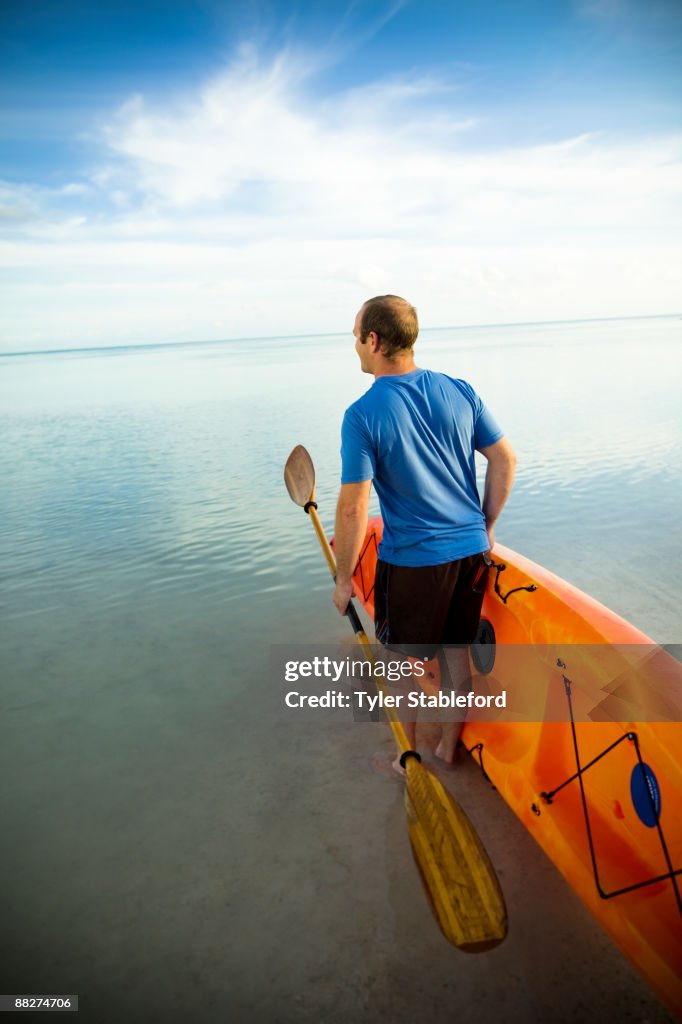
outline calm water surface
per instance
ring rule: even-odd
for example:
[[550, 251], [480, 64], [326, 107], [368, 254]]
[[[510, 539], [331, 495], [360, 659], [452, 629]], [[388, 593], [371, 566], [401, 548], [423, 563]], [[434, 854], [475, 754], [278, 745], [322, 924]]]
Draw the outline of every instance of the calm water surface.
[[[358, 371], [351, 335], [5, 358], [0, 361], [0, 467], [4, 481], [0, 533], [6, 664], [24, 700], [42, 685], [38, 674], [23, 675], [50, 636], [74, 651], [92, 644], [83, 666], [91, 673], [96, 635], [118, 620], [129, 643], [144, 644], [176, 620], [186, 632], [175, 641], [181, 651], [189, 637], [230, 633], [232, 659], [249, 658], [247, 636], [271, 639], [335, 629], [334, 617], [318, 601], [328, 584], [306, 520], [289, 504], [280, 476], [289, 449], [304, 442], [316, 461], [321, 515], [331, 525], [338, 478], [339, 423], [344, 408], [372, 382]], [[681, 318], [431, 331], [419, 338], [418, 362], [469, 380], [489, 404], [519, 452], [517, 485], [497, 531], [500, 541], [541, 562], [614, 608], [661, 642], [679, 641], [680, 498], [682, 494], [680, 387]]]
[[[0, 357], [0, 500], [2, 791], [3, 918], [14, 935], [15, 966], [34, 960], [56, 986], [65, 969], [54, 949], [68, 949], [84, 963], [97, 964], [105, 932], [124, 945], [133, 919], [141, 945], [159, 946], [164, 929], [185, 928], [187, 918], [211, 902], [217, 865], [238, 879], [253, 851], [262, 818], [287, 794], [267, 775], [271, 744], [262, 708], [269, 644], [346, 636], [347, 625], [334, 613], [324, 564], [308, 521], [291, 503], [282, 484], [282, 467], [293, 445], [305, 443], [317, 466], [320, 515], [331, 528], [339, 467], [339, 425], [344, 408], [372, 383], [359, 372], [351, 333], [342, 336]], [[661, 642], [680, 642], [682, 439], [679, 318], [424, 331], [418, 342], [418, 363], [468, 380], [486, 401], [518, 450], [518, 482], [498, 528], [498, 539], [583, 588]], [[180, 880], [188, 902], [184, 912], [162, 899]], [[155, 905], [153, 922], [139, 908], [146, 892]], [[14, 972], [12, 992], [35, 980]], [[210, 828], [200, 793], [217, 809]], [[92, 906], [100, 906], [106, 929], [92, 923]], [[229, 765], [249, 765], [238, 786]]]

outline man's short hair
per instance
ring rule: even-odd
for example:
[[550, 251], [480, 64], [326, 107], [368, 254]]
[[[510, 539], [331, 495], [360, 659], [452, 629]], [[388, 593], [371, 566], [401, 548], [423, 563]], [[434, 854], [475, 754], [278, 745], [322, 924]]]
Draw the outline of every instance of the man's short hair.
[[360, 336], [363, 344], [369, 332], [375, 332], [379, 338], [382, 353], [389, 359], [404, 351], [411, 351], [417, 338], [419, 328], [416, 309], [403, 298], [393, 295], [383, 295], [366, 300], [362, 308], [360, 322]]

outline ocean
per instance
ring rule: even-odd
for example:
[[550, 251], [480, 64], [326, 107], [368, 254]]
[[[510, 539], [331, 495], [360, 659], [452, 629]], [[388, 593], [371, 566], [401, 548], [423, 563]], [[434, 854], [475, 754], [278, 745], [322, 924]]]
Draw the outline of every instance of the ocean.
[[[158, 1019], [339, 1020], [373, 990], [387, 1021], [394, 1012], [408, 1020], [416, 1005], [390, 994], [401, 974], [396, 933], [408, 920], [402, 880], [384, 846], [403, 841], [394, 823], [397, 794], [393, 782], [366, 770], [378, 740], [353, 728], [322, 737], [307, 723], [284, 737], [273, 726], [267, 666], [271, 644], [343, 640], [349, 629], [332, 607], [330, 581], [309, 522], [285, 492], [281, 471], [292, 447], [304, 443], [316, 463], [319, 515], [331, 533], [339, 475], [339, 431], [342, 411], [372, 383], [359, 372], [350, 326], [347, 334], [0, 355], [0, 541], [2, 793], [0, 797], [2, 909], [6, 940], [1, 990], [81, 989], [81, 1006], [98, 1005], [96, 1020]], [[469, 380], [493, 412], [518, 451], [517, 483], [496, 530], [497, 539], [587, 591], [661, 643], [680, 642], [682, 419], [679, 359], [682, 317], [423, 330], [417, 343], [416, 363]], [[529, 1002], [524, 1020], [544, 1019], [552, 993], [531, 995], [503, 954], [495, 969]], [[606, 957], [618, 985], [640, 985], [598, 934], [591, 955]], [[354, 920], [375, 920], [372, 891], [384, 908], [374, 944], [354, 933]], [[438, 945], [433, 985], [442, 987], [448, 968]], [[477, 1019], [498, 1012], [494, 985]], [[651, 1000], [650, 1019], [667, 1019], [644, 987], [637, 997]], [[374, 826], [381, 833], [380, 864], [371, 862]], [[604, 1010], [631, 1020], [615, 995]], [[478, 966], [467, 983], [484, 985], [486, 968]], [[350, 768], [335, 756], [340, 748], [358, 758]], [[538, 860], [545, 887], [561, 886]], [[318, 997], [310, 996], [310, 977], [318, 978]], [[339, 927], [349, 948], [338, 952]], [[549, 946], [540, 933], [537, 956]]]

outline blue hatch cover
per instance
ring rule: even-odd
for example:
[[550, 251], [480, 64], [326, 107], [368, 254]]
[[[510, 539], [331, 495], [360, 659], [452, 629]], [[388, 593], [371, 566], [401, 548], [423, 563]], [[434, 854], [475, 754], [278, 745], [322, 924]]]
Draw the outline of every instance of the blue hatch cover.
[[651, 828], [655, 827], [661, 812], [661, 798], [659, 785], [653, 770], [645, 763], [638, 763], [634, 768], [631, 775], [630, 786], [632, 803], [638, 816], [644, 825]]

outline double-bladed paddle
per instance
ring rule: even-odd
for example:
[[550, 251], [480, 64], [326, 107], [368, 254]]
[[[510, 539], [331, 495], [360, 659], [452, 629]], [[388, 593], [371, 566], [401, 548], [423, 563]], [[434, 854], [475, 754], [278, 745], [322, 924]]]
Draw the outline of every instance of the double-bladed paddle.
[[[433, 911], [446, 938], [460, 949], [471, 952], [480, 952], [493, 948], [505, 938], [507, 931], [507, 918], [504, 900], [494, 869], [480, 839], [463, 811], [452, 796], [421, 762], [418, 754], [411, 750], [404, 728], [393, 709], [385, 708], [388, 721], [401, 754], [401, 763], [405, 769], [405, 802], [409, 835], [415, 859]], [[285, 483], [290, 497], [309, 514], [332, 575], [336, 573], [335, 559], [317, 513], [317, 506], [314, 500], [315, 472], [311, 457], [303, 446], [296, 446], [287, 460], [284, 472]], [[374, 660], [370, 643], [352, 601], [346, 613], [368, 658]], [[385, 692], [381, 679], [375, 678], [376, 687]]]

